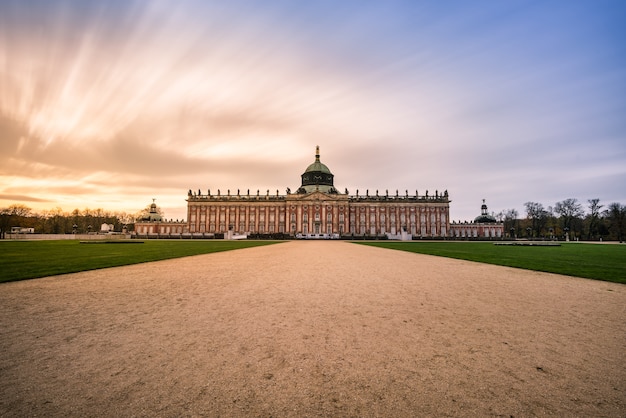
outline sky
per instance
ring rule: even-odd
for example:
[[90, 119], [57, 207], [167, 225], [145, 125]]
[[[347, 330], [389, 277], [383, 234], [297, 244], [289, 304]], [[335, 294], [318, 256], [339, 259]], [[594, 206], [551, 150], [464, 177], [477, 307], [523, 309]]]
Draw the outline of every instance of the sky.
[[587, 206], [587, 199], [626, 203], [626, 4], [623, 0], [459, 1], [370, 1], [366, 0], [316, 1], [112, 1], [0, 0], [0, 208], [22, 203], [37, 212], [59, 208], [68, 211], [87, 208], [136, 213], [155, 200], [167, 219], [185, 219], [187, 190], [286, 192], [300, 187], [300, 176], [313, 160], [319, 144], [322, 162], [333, 172], [337, 190], [420, 194], [449, 191], [451, 220], [470, 220], [479, 214], [483, 198], [493, 213], [515, 208], [523, 217], [525, 201], [540, 202], [546, 207], [571, 197]]

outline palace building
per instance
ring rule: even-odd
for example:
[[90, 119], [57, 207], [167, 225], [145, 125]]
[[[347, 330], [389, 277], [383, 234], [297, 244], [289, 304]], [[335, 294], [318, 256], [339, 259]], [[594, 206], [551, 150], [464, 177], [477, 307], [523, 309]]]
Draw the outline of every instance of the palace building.
[[476, 238], [502, 238], [504, 235], [504, 226], [502, 222], [498, 222], [495, 217], [489, 214], [484, 198], [481, 208], [481, 215], [477, 216], [472, 223], [465, 222], [463, 223], [452, 223], [450, 226], [450, 237], [457, 239]]
[[175, 234], [180, 235], [188, 231], [188, 226], [185, 222], [163, 219], [157, 210], [157, 206], [153, 198], [153, 201], [147, 214], [136, 221], [135, 226], [135, 233], [150, 236], [170, 235]]
[[225, 194], [218, 190], [216, 194], [209, 190], [204, 195], [199, 189], [197, 193], [188, 190], [187, 227], [185, 232], [194, 235], [226, 234], [269, 235], [281, 234], [285, 236], [314, 238], [341, 237], [383, 237], [400, 239], [448, 237], [450, 232], [448, 192], [421, 195], [411, 194], [407, 190], [402, 194], [396, 190], [394, 194], [373, 192], [349, 194], [347, 188], [343, 194], [334, 186], [334, 176], [330, 170], [320, 159], [319, 147], [317, 147], [314, 162], [307, 167], [301, 176], [300, 186], [292, 193], [288, 187], [285, 194], [267, 192], [262, 195], [258, 189], [255, 193], [227, 190]]

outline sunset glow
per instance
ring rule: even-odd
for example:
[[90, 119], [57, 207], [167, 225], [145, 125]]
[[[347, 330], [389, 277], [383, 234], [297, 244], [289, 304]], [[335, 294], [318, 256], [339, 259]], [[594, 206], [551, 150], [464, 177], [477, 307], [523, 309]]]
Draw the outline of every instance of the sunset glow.
[[487, 198], [493, 211], [516, 207], [521, 214], [524, 201], [534, 200], [550, 205], [568, 197], [626, 202], [626, 26], [626, 4], [619, 1], [583, 2], [479, 2], [448, 2], [441, 6], [419, 1], [363, 2], [193, 2], [3, 1], [0, 5], [0, 208], [20, 202], [36, 210], [98, 208], [136, 212], [156, 198], [168, 218], [185, 218], [187, 189], [296, 189], [302, 172], [312, 161], [316, 144], [321, 146], [322, 159], [334, 172], [337, 189], [448, 190], [452, 201], [450, 212], [454, 220], [476, 217], [482, 199]]

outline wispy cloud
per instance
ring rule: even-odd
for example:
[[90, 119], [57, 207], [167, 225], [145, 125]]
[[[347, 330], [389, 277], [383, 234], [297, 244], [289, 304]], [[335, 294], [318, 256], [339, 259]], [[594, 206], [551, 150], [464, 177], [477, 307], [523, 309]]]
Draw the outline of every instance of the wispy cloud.
[[317, 144], [322, 146], [322, 159], [334, 171], [338, 189], [450, 190], [453, 217], [473, 218], [482, 197], [488, 198], [494, 210], [520, 206], [528, 200], [598, 197], [625, 201], [626, 121], [626, 76], [622, 18], [626, 8], [618, 2], [605, 2], [604, 7], [585, 4], [539, 4], [487, 2], [479, 9], [460, 1], [441, 6], [416, 2], [294, 4], [290, 2], [268, 2], [261, 7], [253, 2], [108, 2], [20, 1], [0, 4], [0, 204], [16, 201], [89, 205], [141, 208], [153, 197], [183, 216], [187, 188], [294, 189]]

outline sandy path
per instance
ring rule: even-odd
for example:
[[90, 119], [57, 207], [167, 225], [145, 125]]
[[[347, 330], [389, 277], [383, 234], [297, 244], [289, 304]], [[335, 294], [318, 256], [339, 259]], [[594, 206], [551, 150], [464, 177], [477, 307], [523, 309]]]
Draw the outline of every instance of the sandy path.
[[5, 416], [343, 416], [626, 416], [626, 286], [336, 242], [289, 242], [275, 245], [0, 285], [0, 415]]

